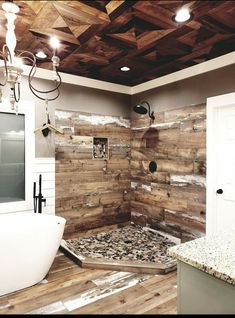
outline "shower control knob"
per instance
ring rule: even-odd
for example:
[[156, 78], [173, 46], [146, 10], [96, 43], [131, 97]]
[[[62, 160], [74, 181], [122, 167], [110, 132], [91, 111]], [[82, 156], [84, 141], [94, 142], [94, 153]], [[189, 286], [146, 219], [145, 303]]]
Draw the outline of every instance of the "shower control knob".
[[219, 189], [215, 192], [218, 194], [222, 194], [223, 192], [223, 190], [221, 189]]

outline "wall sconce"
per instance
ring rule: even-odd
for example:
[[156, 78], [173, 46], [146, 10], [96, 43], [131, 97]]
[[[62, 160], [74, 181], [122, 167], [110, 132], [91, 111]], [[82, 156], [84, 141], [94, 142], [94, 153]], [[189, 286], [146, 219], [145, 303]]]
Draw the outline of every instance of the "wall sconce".
[[[150, 110], [150, 106], [148, 102], [146, 101], [141, 101], [141, 102], [134, 106], [133, 109], [136, 113], [141, 114], [147, 114], [147, 112], [152, 121], [154, 121], [155, 117], [154, 115], [154, 111], [151, 112]], [[148, 108], [148, 110], [144, 105], [142, 104], [146, 104]]]

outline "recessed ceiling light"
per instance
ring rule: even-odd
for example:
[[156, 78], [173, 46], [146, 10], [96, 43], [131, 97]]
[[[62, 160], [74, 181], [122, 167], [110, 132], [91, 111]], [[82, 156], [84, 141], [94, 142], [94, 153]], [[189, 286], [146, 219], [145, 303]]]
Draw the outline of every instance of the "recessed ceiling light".
[[47, 55], [42, 51], [40, 51], [35, 54], [36, 56], [37, 57], [41, 59], [43, 59], [47, 58]]
[[178, 10], [176, 14], [173, 18], [176, 22], [184, 22], [188, 21], [191, 17], [191, 15], [188, 8], [180, 8], [182, 9]]
[[124, 66], [119, 69], [124, 72], [130, 71], [130, 67], [126, 66]]

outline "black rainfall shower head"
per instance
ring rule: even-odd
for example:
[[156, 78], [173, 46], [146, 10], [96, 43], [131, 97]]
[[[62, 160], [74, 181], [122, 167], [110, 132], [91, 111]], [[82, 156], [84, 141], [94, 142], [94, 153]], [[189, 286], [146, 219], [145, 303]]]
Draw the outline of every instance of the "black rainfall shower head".
[[146, 114], [147, 113], [147, 109], [142, 105], [140, 104], [138, 104], [134, 106], [133, 109], [136, 113], [141, 114]]
[[[146, 114], [148, 113], [150, 118], [153, 120], [155, 119], [154, 113], [153, 110], [150, 114], [150, 106], [148, 102], [146, 101], [141, 101], [141, 102], [134, 106], [133, 109], [136, 113], [141, 114]], [[148, 108], [148, 109], [143, 105], [144, 104], [146, 104]]]

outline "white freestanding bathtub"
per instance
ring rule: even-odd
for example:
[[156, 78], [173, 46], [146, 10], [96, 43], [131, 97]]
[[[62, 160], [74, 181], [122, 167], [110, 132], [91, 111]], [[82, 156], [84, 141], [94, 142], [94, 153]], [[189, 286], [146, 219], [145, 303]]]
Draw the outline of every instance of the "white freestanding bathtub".
[[58, 216], [43, 214], [22, 212], [20, 213], [0, 214], [0, 296], [35, 284], [44, 279], [52, 264], [58, 250], [63, 234], [66, 221], [64, 218]]

